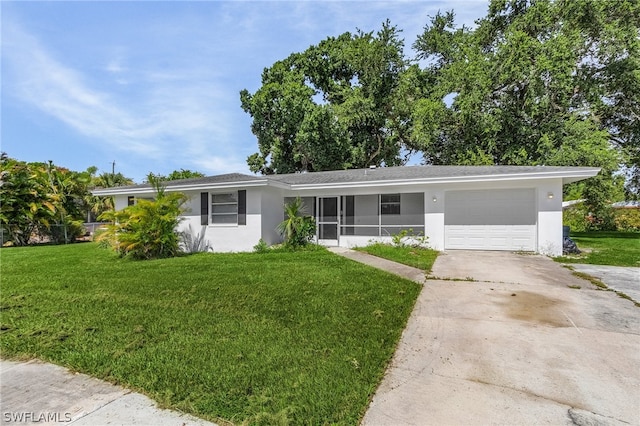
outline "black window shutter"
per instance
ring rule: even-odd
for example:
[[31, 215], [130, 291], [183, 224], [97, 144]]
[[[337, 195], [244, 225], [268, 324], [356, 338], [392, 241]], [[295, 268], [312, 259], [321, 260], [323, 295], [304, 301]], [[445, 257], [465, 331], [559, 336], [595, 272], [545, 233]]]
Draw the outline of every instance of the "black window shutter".
[[202, 192], [201, 195], [201, 225], [205, 226], [209, 224], [209, 196], [208, 192]]
[[246, 190], [239, 190], [238, 193], [238, 225], [246, 225]]

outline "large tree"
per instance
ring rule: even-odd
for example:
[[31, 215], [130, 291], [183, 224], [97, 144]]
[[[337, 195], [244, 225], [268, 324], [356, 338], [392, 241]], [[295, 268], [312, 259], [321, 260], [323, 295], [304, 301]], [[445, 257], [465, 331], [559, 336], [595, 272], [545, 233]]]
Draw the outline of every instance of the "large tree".
[[419, 59], [424, 61], [422, 94], [413, 107], [413, 140], [416, 148], [423, 151], [426, 163], [434, 164], [529, 164], [596, 166], [604, 168], [598, 185], [611, 186], [611, 174], [623, 162], [638, 180], [638, 122], [640, 89], [639, 54], [640, 9], [639, 2], [608, 0], [491, 0], [487, 17], [478, 21], [475, 30], [455, 26], [453, 12], [437, 14], [414, 44]]
[[401, 148], [407, 145], [406, 109], [399, 105], [407, 102], [400, 97], [401, 77], [408, 64], [403, 52], [403, 43], [396, 28], [386, 22], [376, 34], [359, 31], [355, 34], [345, 33], [337, 37], [330, 37], [301, 53], [296, 53], [264, 70], [261, 88], [252, 95], [246, 89], [241, 92], [242, 108], [253, 117], [252, 130], [258, 140], [259, 151], [248, 158], [248, 163], [252, 171], [265, 174], [352, 168], [374, 165], [397, 165], [402, 163]]

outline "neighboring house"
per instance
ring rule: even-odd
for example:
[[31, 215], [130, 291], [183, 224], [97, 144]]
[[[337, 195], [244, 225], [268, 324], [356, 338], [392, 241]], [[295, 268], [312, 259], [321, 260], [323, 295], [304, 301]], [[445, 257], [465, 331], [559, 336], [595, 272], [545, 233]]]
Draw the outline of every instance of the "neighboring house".
[[[261, 238], [269, 244], [281, 242], [275, 227], [284, 219], [283, 205], [292, 198], [301, 197], [316, 220], [318, 242], [327, 245], [350, 247], [365, 245], [372, 240], [390, 240], [391, 236], [407, 228], [426, 235], [430, 246], [438, 250], [449, 249], [531, 251], [552, 255], [562, 255], [562, 185], [592, 177], [600, 171], [596, 168], [529, 166], [406, 166], [260, 176], [230, 174], [166, 182], [166, 191], [180, 191], [190, 197], [180, 228], [205, 233], [207, 241], [215, 251], [250, 251]], [[154, 194], [150, 184], [93, 190], [95, 196], [115, 196], [116, 209], [124, 208], [138, 198], [152, 198]]]

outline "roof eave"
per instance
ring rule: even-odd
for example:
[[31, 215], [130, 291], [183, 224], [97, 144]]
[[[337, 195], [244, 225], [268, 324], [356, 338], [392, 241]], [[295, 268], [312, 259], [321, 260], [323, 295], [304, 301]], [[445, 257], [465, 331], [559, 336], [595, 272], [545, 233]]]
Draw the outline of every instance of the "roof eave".
[[[166, 186], [165, 190], [170, 192], [183, 191], [205, 190], [212, 189], [225, 189], [229, 188], [266, 186], [269, 182], [265, 179], [259, 180], [232, 182], [208, 183], [184, 185], [172, 185]], [[150, 194], [156, 191], [151, 187], [134, 188], [128, 187], [112, 187], [114, 188], [109, 188], [93, 190], [92, 194], [96, 196], [101, 196], [146, 194]]]
[[594, 176], [601, 170], [598, 168], [589, 168], [591, 169], [574, 170], [569, 173], [566, 171], [556, 171], [510, 174], [443, 177], [420, 178], [350, 182], [321, 183], [315, 184], [291, 184], [290, 189], [297, 190], [328, 189], [351, 188], [362, 188], [378, 186], [388, 186], [409, 185], [432, 184], [464, 183], [473, 182], [484, 182], [507, 181], [537, 179], [544, 179], [563, 178], [563, 184], [577, 181], [589, 178]]

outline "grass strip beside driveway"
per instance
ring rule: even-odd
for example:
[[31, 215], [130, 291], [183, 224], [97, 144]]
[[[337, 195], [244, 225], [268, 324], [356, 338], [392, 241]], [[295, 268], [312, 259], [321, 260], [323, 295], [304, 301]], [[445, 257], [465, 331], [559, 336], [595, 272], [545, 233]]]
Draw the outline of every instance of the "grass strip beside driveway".
[[234, 254], [198, 254], [179, 258], [140, 262], [121, 259], [92, 243], [72, 245], [2, 249], [1, 339], [2, 357], [43, 359], [143, 392], [167, 407], [176, 408], [213, 421], [258, 424], [358, 424], [387, 366], [420, 290], [420, 285], [339, 257], [324, 250], [298, 253]]
[[426, 248], [408, 246], [399, 246], [381, 243], [375, 243], [367, 246], [353, 248], [356, 250], [368, 253], [372, 255], [420, 269], [430, 272], [438, 255], [438, 251]]
[[579, 263], [599, 265], [624, 266], [640, 267], [640, 233], [622, 232], [581, 232], [571, 234], [571, 239], [575, 241], [578, 247], [583, 253], [576, 255], [558, 257], [554, 260], [564, 263]]

